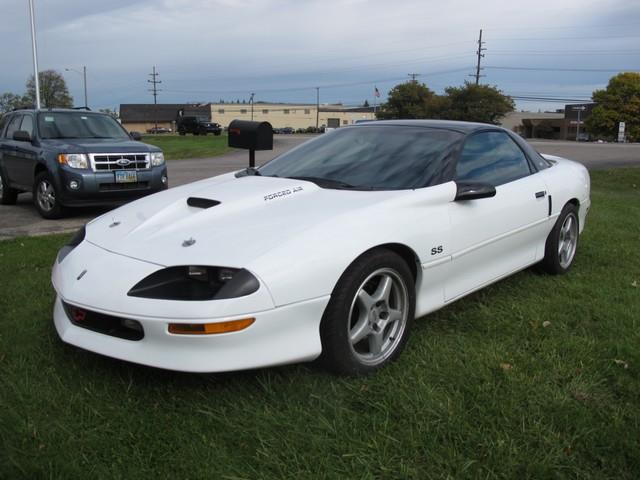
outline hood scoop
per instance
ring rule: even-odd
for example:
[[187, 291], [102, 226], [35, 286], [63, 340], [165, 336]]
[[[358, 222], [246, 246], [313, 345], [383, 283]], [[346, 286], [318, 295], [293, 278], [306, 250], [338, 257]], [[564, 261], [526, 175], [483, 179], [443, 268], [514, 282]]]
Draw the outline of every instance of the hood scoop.
[[187, 197], [187, 204], [192, 207], [206, 209], [219, 205], [222, 202], [215, 200], [198, 197]]

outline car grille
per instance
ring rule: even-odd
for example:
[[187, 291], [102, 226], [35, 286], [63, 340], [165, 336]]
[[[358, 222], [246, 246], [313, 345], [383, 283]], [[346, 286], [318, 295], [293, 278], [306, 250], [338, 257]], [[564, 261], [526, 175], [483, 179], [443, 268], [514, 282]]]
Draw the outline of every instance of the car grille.
[[71, 323], [76, 326], [107, 335], [129, 340], [138, 341], [144, 338], [144, 333], [141, 323], [135, 320], [127, 319], [104, 314], [84, 309], [67, 303], [63, 301], [62, 303], [66, 314]]
[[149, 153], [142, 153], [120, 154], [114, 153], [112, 154], [89, 154], [93, 170], [97, 172], [105, 171], [126, 170], [132, 170], [149, 169]]

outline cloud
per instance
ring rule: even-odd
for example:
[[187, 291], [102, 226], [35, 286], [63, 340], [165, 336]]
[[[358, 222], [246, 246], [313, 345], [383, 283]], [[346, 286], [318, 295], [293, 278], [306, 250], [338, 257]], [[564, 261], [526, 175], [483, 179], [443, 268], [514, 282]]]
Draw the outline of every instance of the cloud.
[[[149, 99], [146, 80], [153, 64], [157, 66], [163, 82], [160, 101], [209, 100], [240, 95], [242, 90], [263, 92], [258, 96], [297, 101], [313, 97], [315, 85], [361, 84], [324, 89], [323, 96], [327, 101], [364, 100], [378, 81], [383, 92], [411, 72], [424, 73], [421, 79], [436, 89], [463, 82], [472, 71], [478, 31], [482, 27], [487, 44], [485, 64], [586, 66], [627, 67], [638, 64], [639, 55], [559, 55], [565, 50], [637, 50], [637, 25], [640, 9], [634, 3], [609, 0], [539, 0], [534, 6], [493, 0], [454, 0], [437, 4], [416, 0], [389, 1], [385, 0], [111, 0], [105, 3], [82, 0], [35, 0], [41, 68], [88, 67], [90, 99], [104, 106]], [[0, 62], [11, 67], [3, 69], [0, 90], [21, 91], [31, 66], [27, 10], [23, 2], [0, 0], [4, 28], [0, 33], [1, 45]], [[536, 82], [539, 91], [573, 85], [595, 85], [605, 83], [609, 75], [560, 75], [486, 70], [486, 81], [508, 90]], [[80, 95], [80, 78], [70, 73], [67, 79], [73, 94]], [[525, 53], [534, 50], [550, 54]]]

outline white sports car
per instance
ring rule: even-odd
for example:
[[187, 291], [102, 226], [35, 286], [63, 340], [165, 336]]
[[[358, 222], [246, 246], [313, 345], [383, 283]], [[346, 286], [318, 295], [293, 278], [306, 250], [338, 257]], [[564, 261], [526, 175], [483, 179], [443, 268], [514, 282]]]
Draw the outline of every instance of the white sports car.
[[260, 167], [214, 177], [143, 198], [91, 221], [60, 251], [51, 276], [57, 295], [54, 310], [55, 325], [62, 341], [105, 355], [159, 368], [197, 372], [219, 372], [314, 360], [318, 357], [330, 370], [349, 374], [374, 371], [398, 356], [406, 342], [413, 320], [537, 262], [552, 274], [563, 274], [571, 267], [590, 204], [590, 177], [582, 165], [557, 157], [543, 157], [514, 133], [492, 125], [438, 121], [383, 121], [342, 128], [307, 142]]

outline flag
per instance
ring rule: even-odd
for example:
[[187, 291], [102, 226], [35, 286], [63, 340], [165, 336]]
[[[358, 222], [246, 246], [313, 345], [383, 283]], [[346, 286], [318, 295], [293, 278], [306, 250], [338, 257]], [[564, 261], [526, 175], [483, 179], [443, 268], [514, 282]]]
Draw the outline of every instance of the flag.
[[376, 88], [378, 87], [374, 87], [374, 96], [376, 97], [380, 97], [380, 93], [378, 89]]

